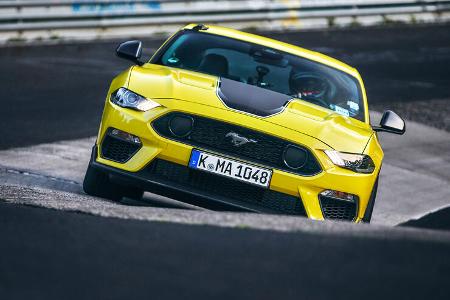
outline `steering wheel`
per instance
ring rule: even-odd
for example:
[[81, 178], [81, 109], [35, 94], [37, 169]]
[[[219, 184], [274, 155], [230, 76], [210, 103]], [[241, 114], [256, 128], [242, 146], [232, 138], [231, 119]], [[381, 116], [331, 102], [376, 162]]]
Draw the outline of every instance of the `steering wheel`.
[[325, 100], [326, 99], [333, 96], [333, 84], [326, 78], [320, 74], [313, 72], [299, 72], [292, 75], [290, 79], [290, 85], [294, 96], [306, 101], [316, 104], [323, 107], [330, 108], [331, 103]]

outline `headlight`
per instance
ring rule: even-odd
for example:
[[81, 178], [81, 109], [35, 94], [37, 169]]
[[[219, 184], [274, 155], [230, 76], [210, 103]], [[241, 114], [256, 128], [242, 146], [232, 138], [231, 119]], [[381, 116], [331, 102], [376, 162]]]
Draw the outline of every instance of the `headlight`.
[[352, 170], [359, 173], [373, 173], [375, 166], [373, 160], [368, 155], [362, 154], [358, 154], [346, 153], [333, 150], [324, 150], [326, 154], [335, 165]]
[[125, 88], [120, 88], [111, 94], [111, 102], [117, 105], [125, 108], [129, 108], [141, 111], [147, 111], [154, 108], [161, 106], [160, 104], [151, 100], [145, 98]]

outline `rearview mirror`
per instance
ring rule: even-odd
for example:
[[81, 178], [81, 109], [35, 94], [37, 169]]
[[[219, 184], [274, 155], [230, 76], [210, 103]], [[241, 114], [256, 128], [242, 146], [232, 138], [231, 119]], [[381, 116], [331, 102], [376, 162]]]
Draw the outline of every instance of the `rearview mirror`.
[[401, 135], [404, 134], [406, 129], [404, 120], [394, 112], [389, 110], [388, 110], [383, 113], [383, 114], [382, 118], [380, 122], [380, 126], [374, 126], [373, 128], [374, 130], [379, 132], [381, 131], [388, 132]]
[[136, 64], [141, 65], [144, 63], [139, 60], [140, 56], [141, 58], [142, 50], [142, 42], [138, 40], [134, 40], [130, 41], [127, 41], [122, 43], [116, 48], [116, 52], [117, 56], [131, 61]]

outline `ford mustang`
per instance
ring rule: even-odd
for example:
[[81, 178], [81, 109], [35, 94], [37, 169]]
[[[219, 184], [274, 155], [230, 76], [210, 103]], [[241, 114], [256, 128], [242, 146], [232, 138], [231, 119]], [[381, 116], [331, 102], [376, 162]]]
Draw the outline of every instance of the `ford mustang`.
[[359, 222], [370, 222], [375, 201], [383, 154], [377, 135], [380, 130], [403, 135], [405, 131], [405, 122], [392, 111], [385, 111], [378, 127], [371, 126], [366, 94], [362, 80], [357, 70], [328, 56], [275, 40], [222, 27], [192, 24], [183, 28], [168, 39], [148, 62], [141, 61], [142, 45], [141, 41], [128, 41], [119, 45], [116, 51], [119, 57], [132, 61], [134, 65], [113, 79], [107, 95], [100, 127], [83, 184], [84, 191], [88, 194], [119, 201], [124, 197], [139, 199], [147, 191], [190, 203], [200, 203], [206, 207], [232, 210], [299, 215], [318, 220], [329, 219]]

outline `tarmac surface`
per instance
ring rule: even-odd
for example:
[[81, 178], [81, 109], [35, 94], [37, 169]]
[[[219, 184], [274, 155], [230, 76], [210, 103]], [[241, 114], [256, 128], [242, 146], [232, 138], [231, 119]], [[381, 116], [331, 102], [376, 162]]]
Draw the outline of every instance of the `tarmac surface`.
[[417, 227], [433, 229], [440, 230], [445, 230], [450, 231], [450, 207], [446, 207], [446, 208], [432, 212], [426, 215], [419, 219], [414, 220], [410, 220], [400, 225], [403, 225], [401, 226]]
[[156, 299], [346, 299], [354, 297], [369, 299], [399, 298], [418, 299], [448, 299], [449, 291], [448, 285], [450, 240], [448, 234], [441, 236], [433, 235], [418, 239], [425, 232], [400, 229], [383, 236], [367, 236], [333, 233], [320, 230], [314, 233], [302, 232], [284, 232], [238, 228], [234, 229], [214, 226], [182, 225], [174, 223], [136, 221], [107, 218], [6, 204], [0, 202], [0, 231], [2, 238], [0, 245], [0, 293], [3, 299], [119, 299], [147, 298]]
[[[450, 201], [450, 135], [447, 125], [450, 73], [450, 25], [350, 29], [325, 32], [321, 31], [263, 34], [329, 54], [358, 68], [366, 82], [370, 105], [377, 110], [395, 107], [408, 114], [407, 133], [403, 136], [380, 134], [385, 156], [372, 225], [337, 222], [318, 222], [302, 218], [257, 214], [218, 212], [148, 193], [138, 202], [127, 199], [119, 203], [83, 195], [81, 183], [98, 126], [107, 88], [111, 79], [129, 64], [113, 56], [117, 41], [108, 42], [0, 48], [0, 86], [3, 90], [0, 135], [0, 299], [56, 298], [60, 299], [99, 298], [118, 299], [139, 297], [182, 298], [215, 298], [296, 299], [364, 297], [370, 299], [393, 297], [448, 299], [450, 294], [447, 284], [450, 278], [448, 216]], [[144, 43], [147, 58], [162, 40], [150, 39]], [[375, 125], [381, 113], [371, 112], [372, 121]], [[439, 230], [412, 229], [408, 225]], [[442, 115], [444, 122], [435, 121]]]

